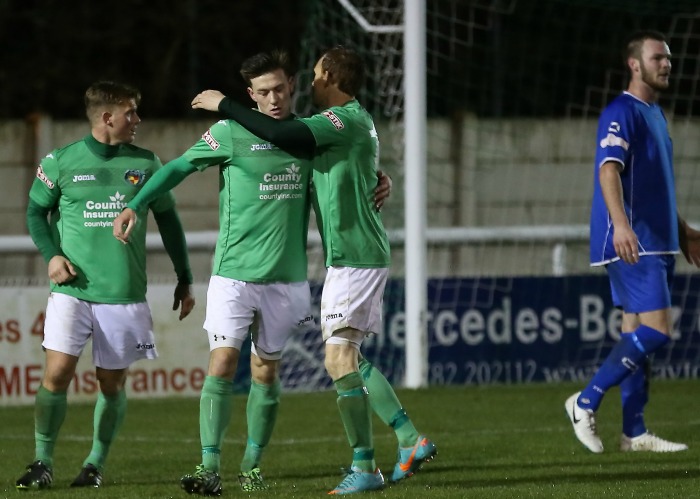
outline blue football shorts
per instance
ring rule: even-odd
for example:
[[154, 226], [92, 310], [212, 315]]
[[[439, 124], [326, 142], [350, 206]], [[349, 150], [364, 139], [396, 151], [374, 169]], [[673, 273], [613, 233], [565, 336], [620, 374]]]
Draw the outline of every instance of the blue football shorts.
[[613, 304], [627, 313], [640, 313], [666, 309], [671, 306], [671, 286], [674, 274], [675, 264], [675, 256], [667, 254], [661, 255], [647, 255], [641, 256], [639, 262], [635, 264], [628, 264], [620, 259], [605, 266], [610, 280]]

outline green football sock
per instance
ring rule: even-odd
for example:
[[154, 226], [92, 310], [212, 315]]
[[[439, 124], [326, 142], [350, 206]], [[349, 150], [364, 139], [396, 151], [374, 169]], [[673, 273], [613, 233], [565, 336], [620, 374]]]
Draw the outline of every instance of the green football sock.
[[92, 464], [100, 470], [102, 470], [109, 451], [110, 447], [120, 428], [126, 412], [127, 402], [125, 390], [121, 390], [116, 395], [108, 397], [101, 393], [98, 394], [97, 400], [94, 411], [94, 418], [93, 441], [92, 448], [88, 456], [83, 463], [83, 465]]
[[366, 389], [364, 386], [359, 372], [353, 372], [342, 377], [334, 382], [338, 395], [337, 403], [349, 443], [353, 450], [353, 466], [365, 471], [373, 472], [376, 468], [372, 436], [372, 428], [371, 411]]
[[368, 391], [369, 401], [372, 409], [383, 422], [394, 430], [400, 447], [405, 447], [413, 446], [419, 437], [419, 433], [403, 408], [394, 390], [384, 375], [363, 357], [359, 363], [359, 368]]
[[220, 468], [220, 455], [223, 438], [231, 417], [233, 401], [233, 382], [213, 376], [206, 376], [203, 386], [200, 399], [200, 436], [202, 448], [202, 464], [207, 470], [219, 472]]
[[275, 425], [280, 399], [280, 383], [278, 379], [271, 385], [260, 384], [252, 380], [246, 410], [247, 415], [248, 437], [244, 455], [240, 468], [242, 472], [248, 472], [258, 466], [264, 449], [269, 442]]
[[65, 391], [61, 392], [52, 392], [40, 385], [35, 398], [35, 408], [34, 412], [35, 424], [35, 460], [40, 460], [45, 463], [48, 467], [53, 468], [53, 453], [58, 434], [65, 418], [67, 407], [67, 394]]

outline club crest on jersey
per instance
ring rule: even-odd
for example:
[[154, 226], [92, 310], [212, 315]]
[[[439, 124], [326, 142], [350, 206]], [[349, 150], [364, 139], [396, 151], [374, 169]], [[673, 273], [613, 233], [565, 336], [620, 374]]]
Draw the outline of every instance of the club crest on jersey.
[[332, 110], [327, 110], [322, 113], [324, 116], [328, 118], [337, 130], [340, 130], [344, 128], [344, 124], [343, 123], [338, 116], [334, 114]]
[[36, 177], [44, 183], [46, 184], [49, 189], [53, 189], [55, 184], [46, 176], [41, 165], [39, 165], [36, 172]]
[[202, 136], [202, 138], [209, 146], [212, 150], [217, 150], [220, 146], [220, 145], [212, 135], [210, 130], [207, 130]]
[[124, 175], [124, 178], [126, 182], [132, 185], [138, 185], [142, 184], [145, 180], [145, 172], [138, 170], [127, 170]]

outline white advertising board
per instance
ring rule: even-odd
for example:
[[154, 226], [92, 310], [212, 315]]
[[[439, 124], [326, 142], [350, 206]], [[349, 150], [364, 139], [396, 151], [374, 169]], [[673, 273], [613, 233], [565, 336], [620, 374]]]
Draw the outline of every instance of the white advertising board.
[[[174, 285], [149, 285], [148, 296], [154, 323], [154, 330], [159, 357], [154, 360], [140, 360], [130, 367], [127, 383], [128, 397], [144, 399], [169, 396], [198, 396], [206, 374], [209, 352], [207, 337], [202, 327], [206, 302], [206, 284], [194, 285], [196, 305], [192, 313], [182, 321], [178, 320], [178, 312], [172, 310]], [[32, 404], [43, 375], [44, 357], [41, 345], [43, 330], [44, 313], [49, 292], [48, 286], [20, 287], [0, 287], [0, 396], [0, 406]], [[91, 343], [88, 343], [80, 359], [76, 375], [68, 391], [69, 401], [91, 401], [95, 399], [98, 389], [91, 353]]]

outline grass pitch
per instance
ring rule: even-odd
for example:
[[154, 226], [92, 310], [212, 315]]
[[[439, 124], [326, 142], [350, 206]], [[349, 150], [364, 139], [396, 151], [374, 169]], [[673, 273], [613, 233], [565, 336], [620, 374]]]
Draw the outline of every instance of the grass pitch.
[[[360, 497], [393, 498], [559, 498], [610, 497], [680, 498], [700, 497], [700, 381], [657, 381], [653, 385], [646, 419], [650, 429], [665, 438], [688, 443], [690, 450], [675, 454], [621, 453], [617, 447], [620, 431], [619, 391], [610, 391], [598, 415], [599, 430], [607, 450], [601, 455], [590, 454], [575, 438], [563, 408], [563, 401], [582, 384], [472, 387], [435, 387], [420, 391], [401, 390], [398, 394], [419, 430], [432, 438], [438, 447], [438, 456], [410, 480]], [[179, 477], [199, 464], [198, 399], [130, 400], [124, 426], [111, 452], [100, 491], [68, 488], [89, 450], [92, 430], [92, 405], [71, 405], [55, 452], [54, 485], [50, 491], [17, 493], [13, 484], [33, 457], [33, 407], [0, 408], [0, 497], [98, 498], [188, 498], [179, 487]], [[339, 468], [349, 464], [351, 456], [340, 422], [333, 392], [283, 395], [276, 431], [262, 463], [263, 474], [272, 487], [266, 492], [246, 494], [239, 489], [236, 477], [245, 442], [245, 396], [237, 396], [235, 411], [222, 453], [224, 488], [223, 497], [321, 498], [342, 479]], [[374, 428], [377, 461], [386, 476], [390, 476], [397, 454], [394, 434], [375, 417]]]

